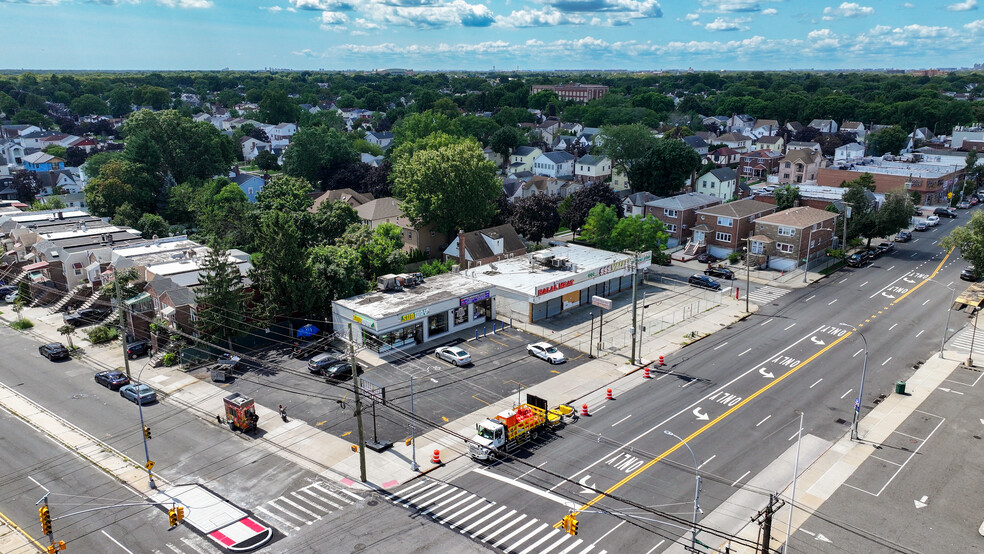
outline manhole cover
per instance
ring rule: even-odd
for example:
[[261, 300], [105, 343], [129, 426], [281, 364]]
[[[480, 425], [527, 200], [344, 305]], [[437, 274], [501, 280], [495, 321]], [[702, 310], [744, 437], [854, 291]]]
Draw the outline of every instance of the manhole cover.
[[368, 506], [376, 506], [378, 503], [378, 501], [376, 500], [368, 500], [367, 503]]
[[841, 418], [839, 418], [834, 421], [837, 423], [843, 425], [848, 423], [845, 419]]
[[364, 544], [362, 543], [358, 543], [353, 546], [353, 551], [355, 552], [359, 552], [363, 551], [368, 547]]

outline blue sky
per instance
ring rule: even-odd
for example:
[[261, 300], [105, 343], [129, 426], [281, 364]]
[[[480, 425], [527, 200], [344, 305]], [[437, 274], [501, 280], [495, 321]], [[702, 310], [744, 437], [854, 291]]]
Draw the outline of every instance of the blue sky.
[[302, 69], [371, 69], [399, 67], [421, 70], [446, 69], [606, 69], [654, 70], [692, 67], [701, 70], [967, 67], [984, 61], [979, 45], [984, 41], [984, 0], [838, 1], [777, 0], [0, 0], [3, 37], [0, 49], [0, 68], [59, 69], [260, 69], [267, 67]]

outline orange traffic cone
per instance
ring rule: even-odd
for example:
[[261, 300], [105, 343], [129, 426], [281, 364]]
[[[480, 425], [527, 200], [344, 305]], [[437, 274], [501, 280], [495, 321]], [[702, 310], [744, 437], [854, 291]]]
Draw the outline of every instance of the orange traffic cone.
[[432, 455], [431, 463], [436, 464], [440, 464], [442, 463], [440, 457], [440, 451], [436, 448], [433, 452], [433, 457]]
[[606, 400], [610, 400], [614, 399], [613, 396], [613, 392], [611, 388], [608, 388], [606, 392]]
[[646, 379], [650, 379], [651, 377], [650, 373], [650, 369], [648, 366], [644, 368], [644, 373], [643, 378]]
[[581, 415], [583, 416], [587, 416], [589, 415], [588, 406], [585, 402], [582, 406], [582, 411]]
[[664, 366], [665, 364], [663, 355], [659, 355], [658, 360], [658, 365], [660, 366]]

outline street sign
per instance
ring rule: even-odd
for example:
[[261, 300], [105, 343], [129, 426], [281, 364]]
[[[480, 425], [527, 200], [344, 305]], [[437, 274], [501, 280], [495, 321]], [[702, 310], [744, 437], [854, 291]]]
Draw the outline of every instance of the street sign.
[[379, 402], [385, 405], [385, 387], [377, 384], [364, 377], [360, 377], [359, 382], [361, 391], [375, 402]]
[[612, 306], [612, 300], [599, 296], [594, 295], [591, 299], [591, 304], [600, 308], [607, 309], [611, 310]]
[[154, 461], [147, 461], [147, 462], [144, 467], [149, 471], [154, 467], [155, 463]]
[[855, 404], [855, 410], [856, 412], [860, 412], [860, 399], [856, 399]]

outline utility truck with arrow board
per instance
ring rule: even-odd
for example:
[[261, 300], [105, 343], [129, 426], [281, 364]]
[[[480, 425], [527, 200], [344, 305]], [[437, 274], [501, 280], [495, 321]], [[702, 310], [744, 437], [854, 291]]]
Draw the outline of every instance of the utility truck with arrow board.
[[503, 452], [511, 452], [524, 443], [537, 437], [540, 431], [549, 431], [576, 420], [578, 416], [573, 408], [567, 405], [560, 405], [556, 408], [548, 410], [547, 400], [531, 395], [527, 395], [527, 402], [516, 407], [499, 413], [493, 418], [488, 418], [476, 424], [477, 433], [469, 442], [469, 453], [474, 459], [486, 461], [493, 459]]

